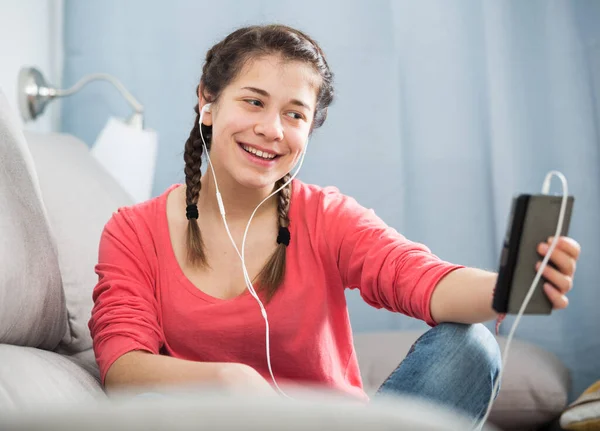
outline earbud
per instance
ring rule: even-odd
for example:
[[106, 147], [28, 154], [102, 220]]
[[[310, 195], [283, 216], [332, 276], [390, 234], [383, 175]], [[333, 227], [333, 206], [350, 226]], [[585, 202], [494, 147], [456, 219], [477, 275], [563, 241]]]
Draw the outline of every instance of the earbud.
[[199, 118], [199, 122], [200, 126], [202, 124], [202, 120], [205, 112], [210, 112], [211, 108], [211, 103], [206, 103], [202, 108], [200, 112]]

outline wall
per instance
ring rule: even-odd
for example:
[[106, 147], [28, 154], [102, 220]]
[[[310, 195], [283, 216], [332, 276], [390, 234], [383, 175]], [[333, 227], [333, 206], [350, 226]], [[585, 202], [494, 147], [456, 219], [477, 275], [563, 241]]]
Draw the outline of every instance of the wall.
[[[0, 0], [0, 85], [14, 109], [18, 112], [17, 83], [19, 70], [24, 66], [34, 66], [39, 68], [49, 83], [59, 85], [62, 74], [62, 67], [63, 0]], [[59, 131], [60, 102], [55, 101], [46, 108], [45, 114], [37, 120], [26, 125], [27, 129], [38, 131]]]

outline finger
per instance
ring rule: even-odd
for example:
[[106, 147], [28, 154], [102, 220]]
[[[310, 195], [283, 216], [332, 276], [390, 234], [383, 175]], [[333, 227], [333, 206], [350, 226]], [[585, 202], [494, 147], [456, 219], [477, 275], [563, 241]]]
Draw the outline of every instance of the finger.
[[[545, 279], [559, 290], [561, 294], [565, 294], [571, 290], [573, 285], [573, 281], [572, 277], [565, 275], [556, 269], [550, 266], [546, 266], [542, 274]], [[541, 267], [541, 262], [536, 263], [536, 272]]]
[[548, 283], [544, 283], [543, 288], [547, 296], [552, 303], [553, 309], [563, 309], [567, 307], [569, 302], [567, 297], [559, 292], [555, 287]]
[[[581, 250], [581, 247], [579, 243], [570, 237], [560, 236], [556, 248], [562, 250], [575, 259], [579, 258]], [[547, 241], [549, 245], [554, 241], [554, 237], [549, 237]]]
[[[557, 247], [552, 253], [550, 260], [558, 269], [559, 271], [568, 276], [573, 276], [575, 272], [576, 268], [576, 261], [573, 257]], [[542, 243], [538, 245], [538, 253], [543, 256], [546, 256], [549, 246], [547, 243]]]

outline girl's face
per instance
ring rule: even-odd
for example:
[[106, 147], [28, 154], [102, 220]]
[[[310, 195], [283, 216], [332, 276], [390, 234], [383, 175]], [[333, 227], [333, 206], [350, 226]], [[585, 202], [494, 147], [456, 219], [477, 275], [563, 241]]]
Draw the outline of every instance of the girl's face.
[[[286, 61], [275, 54], [248, 61], [235, 79], [224, 89], [216, 102], [212, 106], [211, 111], [204, 114], [203, 123], [212, 128], [211, 160], [218, 174], [226, 173], [240, 185], [254, 189], [272, 189], [275, 182], [291, 171], [299, 160], [309, 135], [315, 110], [320, 78], [311, 66], [297, 61]], [[207, 101], [200, 99], [201, 106]]]

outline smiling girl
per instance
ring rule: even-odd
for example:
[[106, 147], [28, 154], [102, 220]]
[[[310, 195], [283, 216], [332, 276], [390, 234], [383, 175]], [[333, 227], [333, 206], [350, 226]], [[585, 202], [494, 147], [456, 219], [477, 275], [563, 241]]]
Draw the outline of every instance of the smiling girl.
[[[231, 235], [239, 251], [248, 219], [260, 202], [288, 182], [290, 173], [303, 155], [310, 134], [324, 123], [333, 97], [332, 73], [320, 47], [307, 35], [281, 24], [240, 28], [208, 51], [197, 91], [196, 122], [185, 145], [185, 184], [175, 184], [153, 200], [121, 209], [109, 220], [102, 235], [96, 271], [99, 277], [93, 296], [95, 303], [89, 325], [103, 384], [107, 389], [192, 384], [217, 385], [231, 390], [274, 391], [266, 351], [265, 322], [256, 301], [247, 288], [240, 259], [225, 229], [216, 197], [218, 183]], [[244, 247], [247, 272], [266, 308], [270, 327], [270, 357], [273, 374], [279, 384], [318, 385], [366, 400], [354, 348], [344, 289], [357, 289], [368, 304], [421, 319], [433, 326], [413, 346], [409, 353], [377, 393], [413, 395], [453, 408], [475, 419], [483, 417], [500, 367], [500, 353], [493, 335], [480, 323], [497, 317], [491, 306], [496, 274], [444, 262], [423, 245], [408, 240], [352, 198], [331, 187], [321, 188], [294, 179], [256, 211]], [[557, 269], [549, 267], [544, 276], [551, 282], [546, 291], [555, 308], [565, 308], [580, 245], [563, 237], [552, 257]], [[205, 140], [212, 164], [204, 176], [201, 171]]]

